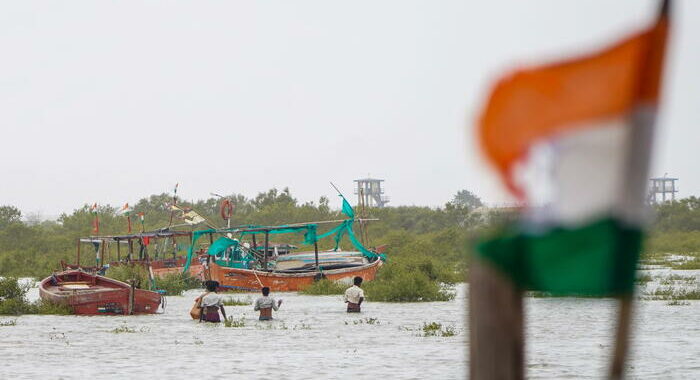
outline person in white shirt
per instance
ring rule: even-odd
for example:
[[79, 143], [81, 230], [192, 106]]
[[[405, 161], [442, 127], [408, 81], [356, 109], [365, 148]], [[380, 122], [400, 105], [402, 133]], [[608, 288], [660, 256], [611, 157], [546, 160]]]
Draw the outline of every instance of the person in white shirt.
[[215, 292], [219, 284], [217, 281], [207, 281], [206, 284], [207, 292], [200, 296], [200, 306], [201, 310], [200, 315], [200, 322], [204, 321], [216, 323], [221, 322], [219, 310], [226, 320], [226, 314], [221, 296]]
[[272, 310], [277, 311], [282, 303], [281, 299], [277, 301], [273, 298], [269, 296], [270, 291], [269, 287], [262, 287], [262, 297], [257, 298], [254, 305], [254, 311], [260, 311], [259, 320], [272, 320]]
[[362, 281], [363, 281], [362, 277], [357, 276], [353, 278], [354, 285], [345, 291], [344, 300], [347, 305], [347, 312], [361, 312], [361, 305], [364, 300], [364, 292], [361, 288]]

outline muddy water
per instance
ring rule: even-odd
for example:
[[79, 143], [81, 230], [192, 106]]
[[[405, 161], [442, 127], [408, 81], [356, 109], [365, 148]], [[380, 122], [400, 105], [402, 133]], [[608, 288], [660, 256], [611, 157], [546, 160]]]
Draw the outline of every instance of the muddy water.
[[[304, 296], [293, 293], [280, 294], [284, 302], [274, 322], [258, 322], [251, 306], [227, 307], [228, 314], [244, 320], [244, 327], [230, 328], [197, 323], [189, 320], [188, 311], [197, 292], [192, 290], [181, 297], [169, 297], [165, 313], [158, 315], [124, 317], [24, 316], [17, 318], [16, 326], [0, 327], [0, 378], [36, 378], [50, 376], [55, 379], [84, 378], [231, 378], [280, 378], [289, 379], [322, 378], [451, 379], [465, 378], [467, 370], [466, 345], [467, 335], [464, 326], [466, 286], [460, 286], [457, 299], [453, 302], [401, 304], [367, 303], [361, 315], [346, 315], [339, 296]], [[614, 313], [614, 302], [604, 300], [531, 298], [526, 301], [528, 349], [527, 368], [529, 378], [600, 378], [605, 372], [612, 334], [610, 321]], [[633, 378], [698, 378], [700, 373], [700, 302], [692, 301], [689, 306], [669, 306], [663, 301], [644, 301], [637, 304], [635, 341], [629, 371]], [[422, 337], [418, 330], [423, 322], [434, 322], [456, 327], [457, 335], [452, 337]], [[256, 297], [256, 294], [232, 294], [236, 298]], [[126, 328], [135, 332], [113, 333], [117, 328]], [[16, 318], [0, 317], [4, 321]]]

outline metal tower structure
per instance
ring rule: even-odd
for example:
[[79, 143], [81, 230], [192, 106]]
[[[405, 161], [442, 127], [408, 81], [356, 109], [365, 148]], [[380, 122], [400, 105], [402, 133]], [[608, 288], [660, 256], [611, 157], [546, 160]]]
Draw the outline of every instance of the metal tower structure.
[[652, 204], [656, 204], [671, 201], [675, 201], [675, 195], [678, 191], [676, 184], [677, 178], [669, 178], [664, 175], [664, 177], [660, 177], [650, 178], [649, 201]]
[[366, 207], [374, 207], [383, 208], [389, 201], [389, 197], [384, 195], [384, 190], [382, 186], [383, 179], [364, 178], [353, 180], [356, 184], [354, 192], [358, 197], [358, 205], [363, 205]]

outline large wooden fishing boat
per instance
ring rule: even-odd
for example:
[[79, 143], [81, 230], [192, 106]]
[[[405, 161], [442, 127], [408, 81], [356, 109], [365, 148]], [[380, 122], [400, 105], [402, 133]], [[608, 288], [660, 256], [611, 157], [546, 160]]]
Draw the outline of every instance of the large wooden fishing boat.
[[[378, 269], [385, 259], [385, 254], [377, 249], [367, 249], [354, 234], [353, 225], [356, 221], [364, 222], [370, 219], [355, 219], [352, 208], [343, 197], [343, 212], [349, 219], [291, 224], [276, 226], [242, 226], [230, 228], [194, 231], [188, 259], [192, 259], [198, 239], [207, 235], [210, 243], [206, 253], [205, 279], [217, 281], [221, 290], [231, 290], [235, 289], [252, 290], [268, 287], [275, 291], [298, 291], [323, 278], [333, 281], [351, 284], [354, 277], [361, 276], [366, 282], [374, 279]], [[314, 250], [309, 252], [291, 253], [288, 244], [284, 254], [280, 249], [280, 244], [270, 243], [270, 237], [289, 233], [303, 235], [303, 244], [312, 246]], [[335, 249], [327, 251], [318, 251], [318, 240], [332, 237], [335, 241]], [[347, 236], [357, 251], [343, 251], [338, 248], [342, 236]], [[321, 224], [337, 223], [337, 225], [324, 233], [318, 235], [317, 226]], [[182, 270], [188, 270], [187, 264]]]
[[140, 289], [123, 282], [78, 270], [68, 270], [51, 275], [41, 281], [39, 288], [41, 299], [51, 302], [66, 305], [72, 308], [74, 313], [80, 315], [115, 315], [148, 314], [156, 313], [162, 302], [162, 296], [156, 292]]
[[232, 268], [219, 265], [215, 262], [211, 263], [209, 267], [210, 278], [219, 282], [219, 287], [224, 290], [256, 290], [267, 286], [273, 291], [296, 291], [301, 290], [322, 278], [326, 278], [332, 281], [352, 285], [352, 281], [355, 276], [361, 276], [366, 282], [374, 279], [378, 269], [382, 264], [382, 259], [378, 259], [367, 264], [336, 269], [328, 269], [321, 271], [314, 270], [294, 271], [265, 271], [250, 269]]

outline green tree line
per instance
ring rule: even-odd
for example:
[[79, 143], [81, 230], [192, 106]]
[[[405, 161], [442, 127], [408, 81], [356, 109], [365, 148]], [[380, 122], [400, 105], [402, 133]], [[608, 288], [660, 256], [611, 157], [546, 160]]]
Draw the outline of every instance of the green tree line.
[[[380, 219], [367, 224], [368, 247], [387, 245], [388, 264], [417, 268], [440, 280], [461, 281], [473, 239], [482, 231], [509, 218], [511, 212], [495, 209], [488, 210], [482, 207], [481, 199], [464, 189], [443, 206], [435, 208], [410, 206], [365, 209], [364, 217]], [[75, 262], [77, 238], [91, 236], [94, 216], [87, 204], [70, 212], [62, 214], [54, 221], [23, 221], [21, 211], [12, 206], [0, 206], [0, 276], [28, 276], [42, 278], [58, 268], [60, 261]], [[237, 194], [227, 195], [234, 207], [231, 225], [271, 225], [341, 219], [345, 218], [339, 209], [340, 200], [322, 197], [315, 202], [300, 202], [286, 189], [279, 190], [274, 188], [250, 198]], [[700, 198], [690, 197], [679, 201], [655, 206], [655, 218], [644, 250], [683, 253], [700, 251]], [[172, 195], [159, 194], [143, 198], [133, 205], [132, 224], [133, 231], [139, 231], [141, 227], [137, 213], [145, 213], [144, 229], [151, 230], [167, 227], [171, 217]], [[125, 234], [127, 230], [127, 218], [119, 213], [120, 206], [102, 205], [97, 210], [101, 234]], [[196, 201], [178, 200], [178, 206], [198, 212], [211, 224], [222, 227], [226, 225], [219, 215], [220, 198], [209, 198]], [[296, 235], [277, 235], [274, 240], [299, 245], [303, 237]], [[94, 254], [90, 255], [89, 247], [83, 247], [85, 251], [80, 262], [84, 265], [95, 265]], [[320, 243], [320, 248], [327, 249], [333, 246], [332, 238]], [[182, 237], [180, 254], [184, 254], [188, 241]], [[332, 228], [334, 224], [321, 224], [318, 232]], [[349, 242], [343, 241], [342, 249], [353, 249]], [[182, 220], [176, 215], [172, 224], [182, 224]], [[175, 229], [187, 230], [192, 228], [182, 226]], [[358, 217], [362, 211], [356, 210]]]

